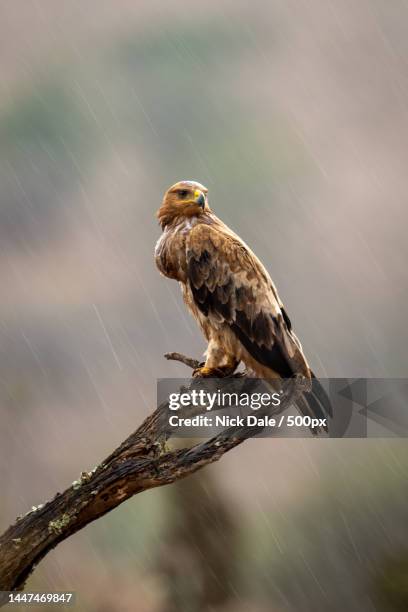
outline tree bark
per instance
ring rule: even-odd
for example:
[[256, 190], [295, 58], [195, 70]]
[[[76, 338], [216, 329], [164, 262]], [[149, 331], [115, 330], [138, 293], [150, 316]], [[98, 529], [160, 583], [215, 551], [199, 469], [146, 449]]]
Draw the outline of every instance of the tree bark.
[[[164, 403], [148, 416], [139, 428], [133, 433], [96, 468], [91, 472], [83, 472], [80, 479], [62, 493], [57, 493], [54, 498], [21, 517], [0, 536], [0, 591], [22, 590], [28, 577], [36, 566], [46, 554], [61, 542], [87, 525], [112, 510], [134, 495], [155, 487], [166, 485], [181, 479], [211, 463], [217, 461], [227, 452], [247, 439], [260, 433], [263, 428], [247, 427], [228, 428], [220, 434], [193, 447], [167, 451], [164, 445], [171, 434], [167, 426], [168, 404]], [[173, 352], [165, 357], [180, 361], [192, 368], [199, 367], [197, 361]], [[280, 409], [292, 403], [297, 392], [292, 384], [283, 399]], [[230, 377], [243, 376], [236, 373]]]

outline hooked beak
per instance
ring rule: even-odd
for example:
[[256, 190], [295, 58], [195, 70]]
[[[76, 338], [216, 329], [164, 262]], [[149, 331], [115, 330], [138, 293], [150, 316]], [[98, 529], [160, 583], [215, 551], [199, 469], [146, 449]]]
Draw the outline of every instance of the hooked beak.
[[206, 201], [204, 193], [200, 190], [196, 189], [194, 193], [194, 197], [195, 203], [199, 205], [202, 209], [204, 209]]

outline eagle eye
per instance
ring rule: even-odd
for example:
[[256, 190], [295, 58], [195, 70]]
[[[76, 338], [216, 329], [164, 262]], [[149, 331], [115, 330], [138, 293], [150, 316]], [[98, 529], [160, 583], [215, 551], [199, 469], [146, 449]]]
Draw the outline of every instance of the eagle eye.
[[189, 192], [187, 191], [189, 190], [182, 189], [184, 190], [180, 190], [179, 189], [178, 194], [181, 199], [183, 199], [187, 197]]

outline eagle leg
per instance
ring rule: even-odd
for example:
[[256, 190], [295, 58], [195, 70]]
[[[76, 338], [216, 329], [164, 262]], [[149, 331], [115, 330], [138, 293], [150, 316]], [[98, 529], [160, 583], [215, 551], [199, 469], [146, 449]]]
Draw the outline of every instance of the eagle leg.
[[198, 368], [193, 371], [193, 377], [211, 378], [221, 378], [232, 375], [239, 363], [235, 356], [226, 351], [222, 345], [218, 336], [214, 335], [213, 337], [210, 337], [206, 353], [206, 359], [205, 364], [200, 363]]

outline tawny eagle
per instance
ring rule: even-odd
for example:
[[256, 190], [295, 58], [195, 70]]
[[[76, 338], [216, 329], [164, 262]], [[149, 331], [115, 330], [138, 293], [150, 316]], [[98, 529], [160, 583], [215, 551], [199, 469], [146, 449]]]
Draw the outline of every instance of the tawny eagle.
[[[261, 262], [241, 238], [237, 235], [214, 214], [208, 204], [207, 189], [197, 181], [179, 181], [167, 190], [157, 215], [163, 231], [155, 250], [155, 260], [160, 272], [167, 277], [180, 282], [185, 303], [198, 323], [208, 342], [205, 364], [194, 372], [194, 376], [215, 377], [234, 371], [240, 362], [244, 363], [250, 374], [263, 379], [287, 378], [300, 376], [310, 380], [314, 377], [272, 279]], [[322, 387], [316, 382], [313, 393], [307, 393], [298, 405], [302, 413], [322, 417], [332, 410]]]

